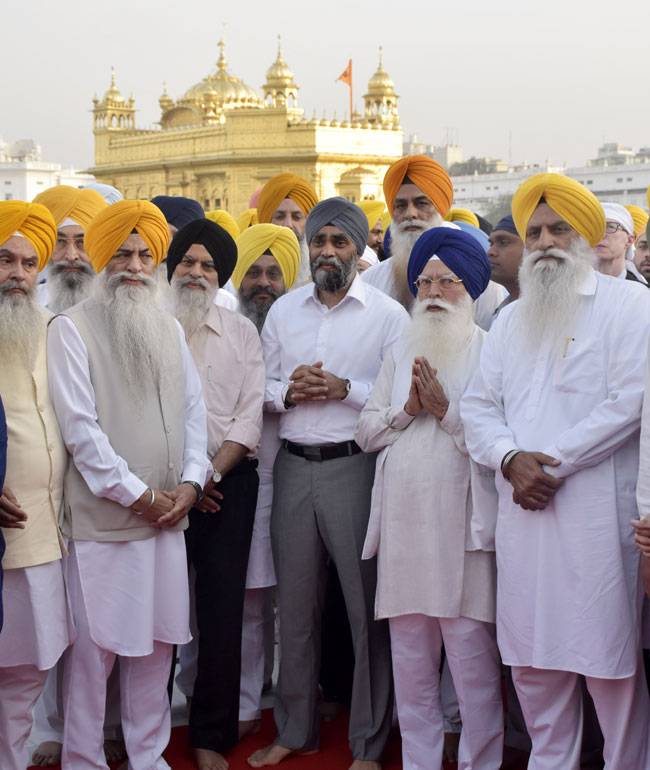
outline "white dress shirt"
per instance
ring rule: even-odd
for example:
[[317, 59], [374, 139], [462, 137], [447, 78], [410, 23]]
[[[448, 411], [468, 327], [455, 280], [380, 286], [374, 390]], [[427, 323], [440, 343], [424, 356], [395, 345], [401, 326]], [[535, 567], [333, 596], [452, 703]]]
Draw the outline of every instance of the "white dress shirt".
[[[356, 275], [345, 297], [331, 309], [320, 301], [317, 290], [312, 283], [279, 297], [269, 311], [262, 333], [262, 344], [267, 372], [265, 406], [268, 411], [281, 412], [279, 437], [299, 444], [318, 445], [352, 440], [360, 411], [366, 403], [386, 352], [401, 336], [410, 318], [401, 305], [373, 287], [367, 285]], [[300, 364], [310, 365], [322, 360], [323, 369], [341, 378], [351, 380], [350, 392], [344, 400], [301, 403], [287, 411], [284, 405], [290, 376]]]
[[[601, 678], [625, 678], [636, 672], [640, 599], [638, 581], [639, 558], [629, 520], [637, 516], [634, 491], [638, 468], [639, 429], [650, 324], [650, 300], [646, 286], [592, 272], [575, 300], [580, 306], [561, 353], [553, 355], [546, 344], [535, 350], [524, 347], [518, 314], [519, 300], [501, 310], [484, 344], [479, 369], [460, 403], [467, 447], [476, 461], [495, 469], [499, 501], [496, 535], [497, 569], [497, 625], [499, 646], [505, 664], [568, 671]], [[501, 460], [512, 449], [543, 452], [558, 459], [561, 464], [546, 471], [566, 480], [543, 511], [527, 511], [512, 501], [512, 488], [500, 471]]]

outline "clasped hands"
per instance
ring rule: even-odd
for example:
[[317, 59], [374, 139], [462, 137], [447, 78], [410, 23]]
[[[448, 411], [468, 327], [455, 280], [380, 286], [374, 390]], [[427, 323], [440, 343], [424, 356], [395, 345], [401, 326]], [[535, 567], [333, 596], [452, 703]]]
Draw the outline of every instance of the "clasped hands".
[[150, 505], [151, 493], [148, 489], [131, 507], [133, 511], [141, 515], [153, 528], [166, 529], [174, 527], [180, 520], [186, 516], [190, 509], [196, 502], [196, 492], [192, 485], [180, 483], [174, 490], [166, 490], [154, 489], [154, 504]]
[[528, 452], [522, 451], [517, 453], [503, 470], [503, 475], [511, 484], [513, 488], [513, 501], [526, 510], [544, 510], [551, 499], [564, 482], [564, 479], [555, 477], [547, 473], [543, 466], [556, 467], [560, 465], [560, 461], [550, 456], [540, 452]]
[[437, 370], [431, 366], [425, 357], [416, 357], [413, 364], [410, 389], [408, 399], [404, 407], [405, 412], [411, 416], [416, 416], [425, 411], [441, 421], [446, 414], [449, 406], [449, 402], [442, 386], [437, 377]]
[[294, 405], [310, 401], [343, 400], [347, 394], [346, 381], [323, 369], [323, 364], [320, 360], [311, 365], [304, 364], [297, 367], [290, 376], [290, 383], [285, 398], [286, 403]]

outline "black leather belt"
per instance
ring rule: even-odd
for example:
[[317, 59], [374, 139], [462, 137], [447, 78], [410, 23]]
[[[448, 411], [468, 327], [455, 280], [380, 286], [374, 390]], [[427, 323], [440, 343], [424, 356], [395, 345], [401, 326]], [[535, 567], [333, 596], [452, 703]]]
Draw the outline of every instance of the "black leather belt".
[[336, 444], [326, 445], [302, 445], [296, 444], [287, 440], [283, 440], [282, 444], [285, 449], [290, 453], [310, 461], [315, 461], [320, 462], [358, 454], [362, 451], [355, 441], [348, 441]]

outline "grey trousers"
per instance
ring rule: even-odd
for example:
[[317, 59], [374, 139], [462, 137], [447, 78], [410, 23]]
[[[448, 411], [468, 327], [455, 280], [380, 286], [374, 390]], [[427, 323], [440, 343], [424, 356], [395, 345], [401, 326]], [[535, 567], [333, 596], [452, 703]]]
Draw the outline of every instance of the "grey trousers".
[[309, 461], [293, 455], [281, 447], [274, 466], [274, 494], [271, 525], [272, 545], [278, 584], [277, 597], [279, 615], [280, 665], [275, 717], [278, 730], [277, 744], [295, 750], [312, 750], [319, 746], [318, 683], [320, 660], [321, 620], [327, 572], [326, 563], [328, 554], [334, 561], [340, 580], [352, 633], [355, 661], [349, 728], [350, 748], [354, 759], [379, 760], [387, 740], [392, 718], [392, 678], [388, 624], [373, 619], [376, 582], [376, 560], [360, 560], [368, 522], [376, 455], [361, 454], [322, 462]]

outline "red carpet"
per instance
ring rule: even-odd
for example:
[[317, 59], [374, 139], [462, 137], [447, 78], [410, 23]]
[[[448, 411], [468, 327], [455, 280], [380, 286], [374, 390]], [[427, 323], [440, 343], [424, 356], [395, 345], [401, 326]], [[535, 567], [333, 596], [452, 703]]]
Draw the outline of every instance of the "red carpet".
[[[348, 770], [352, 760], [348, 747], [347, 736], [347, 715], [342, 715], [330, 723], [323, 722], [321, 730], [321, 749], [317, 754], [305, 757], [290, 757], [278, 767], [285, 767], [289, 770]], [[251, 770], [245, 759], [257, 749], [269, 744], [276, 735], [271, 710], [264, 711], [262, 730], [257, 735], [248, 737], [227, 756], [231, 770]], [[171, 744], [165, 753], [165, 757], [173, 770], [195, 770], [187, 737], [187, 727], [178, 727], [173, 730]], [[401, 770], [401, 751], [399, 739], [396, 734], [389, 742], [382, 764], [383, 770]], [[525, 762], [503, 765], [510, 770], [524, 770]], [[455, 770], [456, 764], [445, 764], [445, 770]]]

